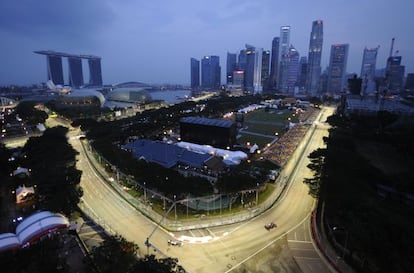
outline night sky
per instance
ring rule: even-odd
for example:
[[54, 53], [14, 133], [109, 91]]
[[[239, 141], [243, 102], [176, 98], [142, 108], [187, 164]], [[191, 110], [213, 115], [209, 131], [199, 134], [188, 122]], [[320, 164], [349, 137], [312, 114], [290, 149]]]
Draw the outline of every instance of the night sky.
[[190, 84], [190, 57], [200, 59], [205, 55], [219, 55], [223, 74], [226, 68], [226, 52], [238, 53], [246, 43], [270, 50], [272, 39], [280, 34], [280, 25], [291, 25], [291, 42], [302, 56], [307, 56], [312, 21], [319, 19], [324, 21], [324, 36], [322, 70], [326, 67], [329, 60], [330, 45], [337, 43], [349, 43], [348, 72], [360, 73], [364, 46], [371, 48], [380, 45], [376, 68], [382, 68], [389, 53], [392, 37], [396, 38], [394, 49], [403, 57], [402, 64], [406, 66], [406, 73], [414, 73], [414, 0], [301, 0], [291, 1], [269, 0], [211, 0], [207, 1], [189, 0], [67, 0], [0, 0], [0, 85], [11, 84], [21, 85], [46, 82], [46, 57], [32, 53], [36, 50], [52, 50], [75, 54], [90, 54], [102, 57], [102, 71], [104, 84], [109, 84], [128, 81], [137, 81], [153, 84]]

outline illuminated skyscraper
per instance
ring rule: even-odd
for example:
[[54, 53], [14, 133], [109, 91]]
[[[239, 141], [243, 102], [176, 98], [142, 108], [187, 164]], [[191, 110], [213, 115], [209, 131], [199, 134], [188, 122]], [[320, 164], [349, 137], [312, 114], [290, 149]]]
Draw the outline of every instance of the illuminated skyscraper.
[[202, 60], [201, 61], [201, 84], [203, 88], [217, 89], [220, 87], [221, 83], [221, 69], [219, 61], [219, 56], [204, 56]]
[[364, 48], [360, 77], [362, 78], [362, 86], [361, 88], [363, 93], [369, 92], [373, 92], [375, 88], [374, 77], [375, 79], [376, 62], [379, 46], [378, 47], [370, 49], [366, 48]]
[[312, 25], [312, 30], [310, 36], [307, 71], [306, 84], [305, 88], [308, 93], [315, 96], [318, 92], [319, 80], [321, 72], [321, 58], [322, 54], [323, 34], [323, 24], [322, 20], [315, 20]]
[[271, 61], [270, 77], [270, 81], [269, 85], [270, 89], [276, 89], [277, 87], [277, 82], [279, 66], [279, 47], [280, 41], [279, 37], [275, 37], [272, 42]]
[[198, 89], [200, 86], [200, 61], [194, 58], [191, 58], [191, 66], [190, 70], [191, 78], [191, 88], [194, 89]]
[[330, 58], [329, 67], [327, 87], [327, 91], [330, 93], [338, 93], [343, 91], [345, 86], [345, 79], [347, 63], [348, 54], [349, 48], [349, 44], [336, 44], [331, 46]]
[[82, 59], [78, 57], [74, 56], [76, 57], [68, 57], [69, 71], [69, 85], [75, 88], [78, 88], [84, 85], [83, 75], [82, 64]]

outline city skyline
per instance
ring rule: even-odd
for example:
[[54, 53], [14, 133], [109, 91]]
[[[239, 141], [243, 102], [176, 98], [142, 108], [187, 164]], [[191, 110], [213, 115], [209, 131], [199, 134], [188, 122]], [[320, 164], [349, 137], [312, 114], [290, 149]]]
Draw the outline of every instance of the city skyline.
[[[312, 22], [316, 20], [322, 20], [324, 24], [324, 36], [321, 65], [322, 71], [326, 69], [329, 61], [330, 48], [332, 44], [343, 43], [349, 44], [347, 72], [360, 74], [364, 47], [373, 48], [379, 45], [376, 68], [385, 68], [392, 37], [396, 37], [394, 49], [399, 51], [406, 73], [414, 72], [414, 50], [411, 46], [414, 38], [410, 37], [409, 13], [414, 4], [408, 1], [399, 0], [395, 2], [368, 0], [363, 2], [355, 1], [315, 1], [311, 3], [299, 0], [294, 11], [289, 3], [275, 3], [269, 0], [251, 1], [216, 1], [205, 3], [159, 1], [148, 3], [137, 3], [133, 1], [94, 1], [82, 2], [78, 0], [65, 3], [21, 1], [17, 3], [7, 0], [0, 3], [0, 7], [4, 13], [0, 21], [0, 33], [4, 41], [0, 46], [2, 64], [0, 68], [0, 84], [29, 84], [46, 82], [46, 67], [44, 57], [34, 54], [35, 50], [50, 50], [98, 55], [102, 57], [102, 76], [104, 84], [131, 81], [139, 81], [151, 84], [156, 83], [190, 84], [190, 75], [187, 63], [191, 57], [199, 59], [207, 55], [219, 55], [222, 69], [221, 82], [225, 83], [226, 52], [238, 52], [246, 44], [252, 44], [264, 50], [271, 50], [273, 37], [279, 37], [281, 26], [290, 26], [290, 42], [297, 50], [301, 57], [307, 56]], [[68, 71], [64, 71], [65, 82], [68, 82]], [[62, 67], [67, 70], [66, 59]]]

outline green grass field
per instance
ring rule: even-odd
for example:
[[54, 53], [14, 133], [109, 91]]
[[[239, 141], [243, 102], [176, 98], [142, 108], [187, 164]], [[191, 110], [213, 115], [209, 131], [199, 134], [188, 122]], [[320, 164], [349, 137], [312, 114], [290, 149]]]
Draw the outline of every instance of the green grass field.
[[298, 123], [298, 116], [290, 110], [284, 109], [281, 110], [277, 109], [270, 109], [269, 111], [265, 111], [265, 109], [261, 109], [245, 114], [244, 120], [245, 131], [260, 134], [267, 135], [265, 136], [251, 135], [247, 133], [240, 132], [239, 135], [240, 136], [237, 141], [240, 144], [245, 144], [249, 141], [251, 144], [256, 143], [261, 149], [270, 142], [273, 139], [268, 137], [276, 137], [276, 132], [279, 137], [285, 132], [285, 129], [289, 122], [288, 118], [290, 118], [290, 122]]

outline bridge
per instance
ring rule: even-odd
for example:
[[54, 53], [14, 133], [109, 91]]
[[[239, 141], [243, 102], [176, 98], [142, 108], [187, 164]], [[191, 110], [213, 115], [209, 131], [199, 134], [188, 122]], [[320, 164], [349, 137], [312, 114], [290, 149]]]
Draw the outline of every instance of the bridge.
[[8, 98], [4, 97], [0, 97], [0, 109], [4, 109], [3, 110], [7, 108], [14, 108], [18, 105], [18, 101]]

